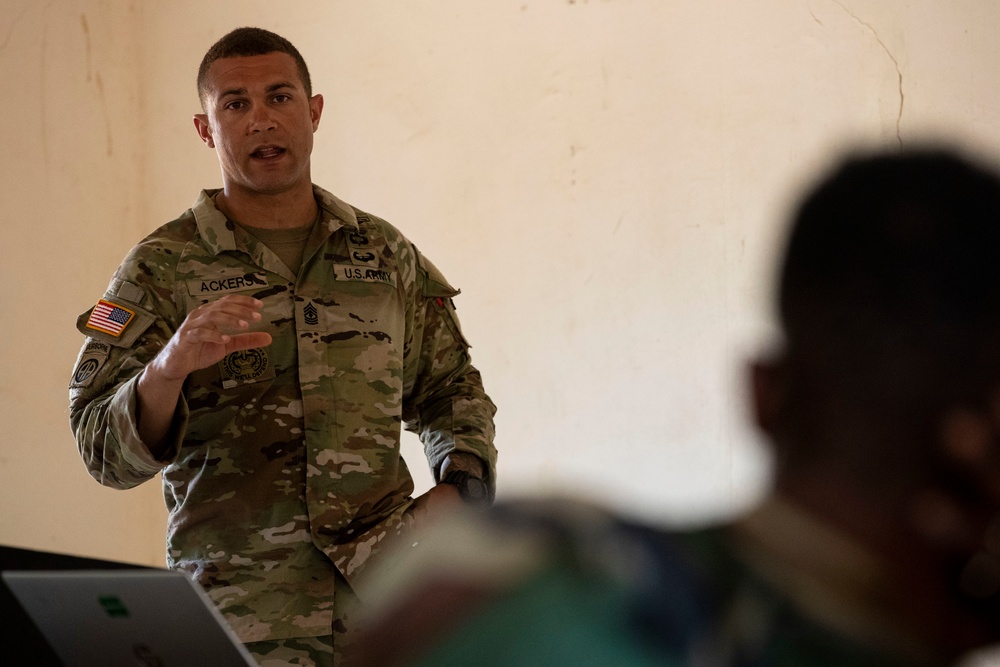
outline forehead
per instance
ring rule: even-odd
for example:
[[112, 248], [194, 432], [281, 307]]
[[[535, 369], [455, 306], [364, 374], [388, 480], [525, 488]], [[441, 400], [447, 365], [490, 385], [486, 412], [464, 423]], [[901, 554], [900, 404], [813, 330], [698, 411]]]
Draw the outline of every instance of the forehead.
[[207, 73], [206, 81], [209, 92], [214, 96], [230, 90], [241, 89], [252, 90], [256, 88], [264, 88], [279, 83], [289, 83], [300, 89], [304, 87], [293, 56], [280, 52], [273, 52], [262, 55], [221, 58], [212, 63]]

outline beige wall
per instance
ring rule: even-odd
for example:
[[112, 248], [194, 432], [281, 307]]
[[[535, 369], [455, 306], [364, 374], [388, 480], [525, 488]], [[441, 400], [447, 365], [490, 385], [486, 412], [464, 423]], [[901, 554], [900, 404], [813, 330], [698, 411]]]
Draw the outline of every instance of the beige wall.
[[87, 475], [69, 434], [66, 383], [81, 341], [74, 328], [75, 318], [99, 295], [124, 252], [146, 228], [143, 200], [136, 177], [143, 170], [141, 103], [139, 80], [139, 17], [131, 4], [89, 1], [39, 2], [3, 0], [0, 15], [0, 78], [6, 92], [0, 101], [4, 148], [0, 162], [0, 230], [3, 340], [0, 354], [0, 417], [5, 427], [0, 452], [0, 543], [138, 561], [163, 562], [163, 529], [150, 508], [163, 503], [154, 484], [126, 495], [102, 488]]
[[[771, 258], [791, 191], [844, 145], [899, 146], [937, 135], [992, 153], [1000, 144], [1000, 62], [993, 28], [1000, 23], [1000, 6], [991, 0], [939, 2], [900, 0], [690, 0], [441, 0], [141, 2], [0, 0], [0, 74], [8, 89], [0, 105], [5, 130], [0, 194], [4, 319], [0, 404], [7, 433], [0, 454], [0, 542], [160, 564], [164, 515], [156, 483], [125, 493], [102, 489], [85, 474], [66, 425], [65, 384], [81, 339], [73, 320], [100, 296], [117, 262], [135, 240], [190, 205], [199, 189], [220, 183], [214, 155], [197, 141], [189, 118], [198, 105], [192, 79], [203, 51], [235, 25], [258, 24], [288, 36], [302, 50], [327, 101], [314, 158], [314, 180], [351, 202], [387, 218], [405, 231], [464, 292], [457, 304], [476, 359], [498, 406], [501, 494], [557, 490], [602, 498], [630, 511], [669, 520], [717, 515], [747, 504], [766, 482], [766, 461], [747, 426], [739, 384], [742, 361], [770, 334], [767, 295]], [[430, 483], [413, 440], [405, 445], [424, 489]]]

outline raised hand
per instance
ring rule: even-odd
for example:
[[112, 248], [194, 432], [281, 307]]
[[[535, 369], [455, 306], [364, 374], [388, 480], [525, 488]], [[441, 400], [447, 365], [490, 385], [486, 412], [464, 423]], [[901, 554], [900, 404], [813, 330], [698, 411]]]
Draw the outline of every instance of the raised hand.
[[271, 335], [264, 332], [248, 331], [251, 323], [261, 320], [262, 302], [249, 296], [229, 295], [193, 309], [151, 365], [156, 367], [156, 373], [165, 380], [183, 381], [190, 373], [217, 363], [231, 352], [265, 346], [271, 343]]
[[249, 331], [250, 323], [261, 320], [262, 302], [249, 296], [229, 295], [192, 310], [161, 352], [147, 365], [138, 381], [136, 427], [140, 437], [154, 458], [161, 459], [168, 454], [173, 419], [184, 382], [189, 374], [218, 362], [231, 352], [269, 345], [272, 339], [269, 333]]

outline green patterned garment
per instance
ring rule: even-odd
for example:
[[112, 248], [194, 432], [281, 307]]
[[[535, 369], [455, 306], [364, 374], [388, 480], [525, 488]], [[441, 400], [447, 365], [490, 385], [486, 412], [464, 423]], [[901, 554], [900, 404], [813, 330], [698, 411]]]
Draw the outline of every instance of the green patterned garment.
[[[460, 517], [440, 523], [421, 536], [422, 554], [417, 548], [367, 573], [373, 579], [384, 579], [384, 591], [365, 622], [368, 639], [357, 648], [360, 665], [403, 664], [414, 667], [513, 667], [527, 665], [590, 667], [622, 666], [731, 667], [896, 667], [924, 664], [838, 630], [804, 609], [785, 588], [768, 579], [749, 563], [729, 528], [670, 533], [627, 521], [596, 507], [579, 504], [522, 501], [495, 506], [485, 515]], [[440, 612], [435, 599], [460, 600], [452, 610]], [[480, 545], [458, 553], [443, 546], [449, 544]], [[417, 636], [410, 625], [433, 629]]]

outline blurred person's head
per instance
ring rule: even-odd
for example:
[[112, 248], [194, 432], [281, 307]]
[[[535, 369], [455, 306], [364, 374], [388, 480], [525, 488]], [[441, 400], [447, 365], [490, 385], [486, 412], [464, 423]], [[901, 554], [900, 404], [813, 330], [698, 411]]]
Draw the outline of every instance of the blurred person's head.
[[969, 613], [993, 617], [1000, 584], [1000, 536], [990, 537], [1000, 504], [1000, 180], [986, 168], [943, 150], [850, 158], [809, 193], [795, 215], [780, 273], [777, 299], [784, 338], [781, 351], [753, 369], [757, 419], [775, 446], [777, 490], [824, 516], [889, 559], [930, 575], [925, 585], [949, 591]]
[[368, 621], [360, 665], [451, 664], [483, 659], [490, 664], [529, 664], [504, 657], [530, 655], [547, 664], [635, 664], [636, 655], [653, 656], [648, 664], [744, 664], [818, 664], [814, 657], [830, 657], [824, 664], [947, 665], [969, 650], [1000, 640], [1000, 362], [1000, 180], [988, 170], [950, 152], [928, 151], [849, 158], [811, 190], [795, 213], [779, 273], [778, 297], [784, 345], [753, 368], [757, 418], [774, 447], [776, 496], [745, 516], [707, 530], [661, 531], [618, 521], [602, 512], [552, 502], [502, 503], [486, 516], [462, 516], [413, 542], [416, 550], [373, 577], [389, 593]]

